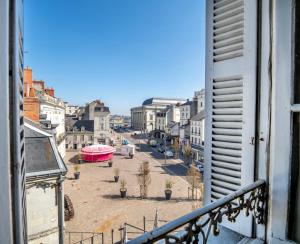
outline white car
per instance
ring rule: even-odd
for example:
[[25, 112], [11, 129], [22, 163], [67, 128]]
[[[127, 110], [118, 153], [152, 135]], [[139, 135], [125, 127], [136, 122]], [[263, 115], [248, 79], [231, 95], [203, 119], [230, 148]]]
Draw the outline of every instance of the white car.
[[165, 155], [168, 157], [173, 157], [174, 155], [174, 153], [172, 151], [168, 150], [165, 152]]

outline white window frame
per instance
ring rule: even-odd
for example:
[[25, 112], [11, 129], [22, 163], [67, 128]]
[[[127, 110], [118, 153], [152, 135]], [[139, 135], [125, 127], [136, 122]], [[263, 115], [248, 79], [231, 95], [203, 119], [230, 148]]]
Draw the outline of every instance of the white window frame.
[[[262, 1], [262, 42], [261, 69], [260, 79], [261, 83], [260, 89], [261, 95], [260, 110], [258, 150], [258, 177], [268, 179], [269, 185], [268, 213], [267, 234], [266, 238], [267, 243], [293, 243], [288, 240], [288, 222], [289, 200], [291, 162], [292, 130], [291, 124], [293, 107], [291, 105], [293, 77], [293, 64], [292, 47], [293, 41], [292, 37], [293, 33], [293, 0], [271, 0], [267, 1]], [[258, 226], [257, 231], [258, 236], [263, 236], [263, 229]], [[268, 34], [271, 27], [272, 40]], [[271, 19], [269, 16], [270, 6], [272, 11]], [[268, 66], [271, 60], [272, 67]]]

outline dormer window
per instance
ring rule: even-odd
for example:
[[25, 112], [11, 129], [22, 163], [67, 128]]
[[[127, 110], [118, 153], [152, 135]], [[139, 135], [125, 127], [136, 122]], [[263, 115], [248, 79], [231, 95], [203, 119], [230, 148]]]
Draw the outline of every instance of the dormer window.
[[81, 131], [85, 131], [85, 127], [83, 125], [81, 128]]

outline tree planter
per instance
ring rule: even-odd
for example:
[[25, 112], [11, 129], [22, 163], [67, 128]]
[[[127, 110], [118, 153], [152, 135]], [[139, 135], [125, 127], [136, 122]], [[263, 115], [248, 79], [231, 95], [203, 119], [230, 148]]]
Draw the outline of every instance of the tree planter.
[[119, 178], [119, 176], [114, 176], [115, 183], [116, 182], [118, 182]]
[[74, 177], [77, 181], [78, 180], [80, 176], [80, 172], [76, 172], [74, 173]]
[[165, 194], [166, 200], [170, 200], [171, 199], [172, 191], [170, 190], [165, 190]]
[[127, 189], [122, 190], [121, 188], [120, 191], [121, 198], [125, 198], [126, 197]]
[[112, 167], [113, 162], [109, 161], [108, 163], [109, 167]]

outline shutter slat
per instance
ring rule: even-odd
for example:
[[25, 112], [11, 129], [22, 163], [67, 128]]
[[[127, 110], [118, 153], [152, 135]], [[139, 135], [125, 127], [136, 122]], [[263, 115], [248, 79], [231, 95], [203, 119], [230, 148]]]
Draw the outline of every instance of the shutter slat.
[[224, 108], [222, 109], [214, 109], [214, 114], [219, 115], [228, 115], [226, 114], [231, 115], [229, 114], [233, 115], [242, 114], [242, 112], [243, 112], [241, 108]]
[[237, 191], [239, 188], [240, 187], [235, 184], [233, 184], [225, 182], [221, 182], [217, 180], [213, 180], [212, 178], [211, 183], [212, 181], [212, 185], [217, 186], [223, 187], [229, 190], [233, 191]]
[[225, 155], [237, 157], [241, 157], [241, 151], [237, 150], [233, 150], [229, 149], [219, 148], [213, 147], [212, 150], [213, 153], [216, 153], [220, 155]]
[[214, 129], [216, 128], [212, 129], [212, 131], [214, 134], [229, 135], [235, 135], [242, 136], [242, 130], [236, 129]]
[[212, 186], [212, 188], [214, 191], [216, 193], [224, 195], [223, 197], [231, 193], [232, 193], [232, 191], [225, 188], [224, 187]]
[[214, 147], [220, 147], [224, 148], [231, 149], [241, 150], [241, 144], [239, 143], [231, 143], [227, 142], [213, 141], [212, 144]]
[[217, 22], [227, 19], [231, 19], [233, 18], [234, 20], [235, 16], [236, 16], [243, 13], [244, 9], [242, 5], [241, 7], [235, 8], [220, 14], [215, 14], [213, 20], [215, 21], [213, 22]]
[[225, 121], [238, 122], [242, 122], [242, 115], [214, 115], [212, 117], [214, 122], [215, 121]]
[[239, 179], [241, 178], [241, 172], [227, 169], [216, 167], [212, 167], [212, 171], [213, 173], [217, 173], [231, 177], [233, 177]]
[[212, 166], [217, 167], [223, 168], [230, 169], [238, 171], [241, 171], [241, 166], [236, 164], [232, 164], [227, 162], [223, 162], [217, 161], [213, 160], [215, 161], [212, 161]]
[[231, 94], [229, 95], [236, 94], [241, 94], [243, 92], [243, 88], [241, 87], [229, 87], [231, 88], [226, 88], [214, 89], [214, 93], [215, 97], [217, 95], [226, 95]]
[[227, 101], [241, 101], [243, 98], [244, 97], [240, 94], [230, 94], [226, 95], [221, 95], [213, 96], [213, 99], [215, 102], [220, 101], [222, 102]]
[[240, 6], [242, 6], [241, 3], [242, 5], [242, 0], [236, 1], [238, 0], [224, 0], [222, 1], [215, 1], [214, 9], [220, 9], [222, 11], [226, 11], [226, 8], [232, 8]]
[[226, 102], [213, 102], [213, 108], [242, 108], [242, 101], [228, 101], [230, 102], [224, 101]]
[[234, 142], [241, 143], [241, 141], [242, 141], [240, 136], [229, 136], [225, 135], [227, 136], [223, 135], [212, 135], [212, 139], [215, 141], [231, 142]]
[[240, 129], [242, 128], [242, 124], [239, 122], [213, 122], [212, 125], [213, 127], [211, 128], [229, 128]]
[[230, 183], [235, 185], [240, 186], [241, 182], [240, 183], [240, 179], [239, 179], [232, 177], [216, 173], [213, 173], [212, 171], [212, 178], [215, 179], [221, 180], [227, 183]]
[[242, 84], [242, 80], [238, 79], [236, 80], [232, 80], [222, 81], [218, 81], [220, 82], [216, 81], [214, 82], [213, 87], [216, 89], [220, 88], [237, 87], [242, 87], [243, 83]]
[[234, 37], [228, 38], [224, 40], [220, 40], [213, 45], [214, 49], [217, 49], [231, 45], [238, 44], [242, 43], [243, 39], [242, 36], [238, 36]]
[[241, 158], [234, 157], [222, 155], [220, 155], [212, 153], [212, 159], [215, 160], [226, 162], [236, 163], [237, 164], [241, 164]]

